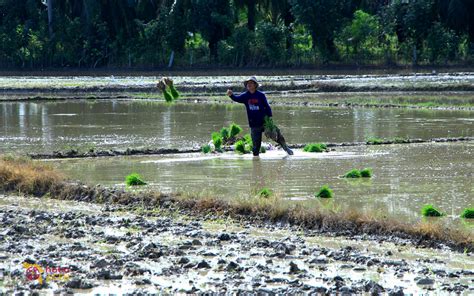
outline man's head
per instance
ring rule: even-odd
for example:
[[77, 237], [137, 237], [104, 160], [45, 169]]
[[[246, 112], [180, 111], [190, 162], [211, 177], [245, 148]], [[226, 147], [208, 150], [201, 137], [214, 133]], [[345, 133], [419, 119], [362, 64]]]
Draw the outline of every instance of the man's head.
[[246, 88], [250, 93], [254, 93], [259, 85], [255, 76], [253, 76], [248, 79], [244, 81], [244, 85]]

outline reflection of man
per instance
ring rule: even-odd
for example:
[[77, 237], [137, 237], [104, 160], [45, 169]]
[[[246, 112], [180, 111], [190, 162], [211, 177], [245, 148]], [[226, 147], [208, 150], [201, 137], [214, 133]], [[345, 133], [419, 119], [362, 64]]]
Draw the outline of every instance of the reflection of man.
[[252, 182], [251, 187], [252, 185], [252, 191], [259, 191], [263, 188], [265, 187], [265, 182], [262, 169], [262, 164], [259, 158], [254, 158], [254, 161], [252, 161], [252, 166], [253, 164], [252, 171]]
[[[262, 136], [264, 129], [264, 121], [265, 117], [272, 118], [272, 111], [264, 93], [257, 90], [259, 85], [255, 77], [251, 77], [244, 82], [244, 85], [247, 91], [237, 96], [234, 95], [232, 90], [228, 89], [227, 94], [233, 101], [245, 104], [247, 112], [248, 120], [251, 131], [251, 135], [253, 144], [253, 155], [258, 156], [260, 151]], [[283, 136], [281, 136], [275, 139], [289, 155], [293, 155], [293, 152], [285, 143]]]

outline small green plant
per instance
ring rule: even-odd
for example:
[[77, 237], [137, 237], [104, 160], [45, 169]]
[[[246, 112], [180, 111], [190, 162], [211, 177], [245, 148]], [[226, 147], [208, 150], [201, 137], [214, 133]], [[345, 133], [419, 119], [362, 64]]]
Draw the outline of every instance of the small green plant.
[[321, 198], [332, 198], [334, 194], [332, 189], [330, 189], [328, 185], [325, 185], [321, 187], [319, 191], [315, 196]]
[[260, 153], [266, 153], [266, 148], [263, 146], [261, 146], [260, 149]]
[[211, 148], [210, 145], [204, 145], [203, 147], [202, 145], [201, 151], [206, 154], [211, 152]]
[[247, 153], [246, 152], [245, 146], [245, 142], [242, 140], [240, 140], [236, 142], [235, 146], [235, 150], [240, 153], [243, 154]]
[[372, 169], [370, 168], [365, 168], [360, 171], [361, 177], [366, 178], [371, 178], [372, 176]]
[[222, 137], [224, 141], [227, 141], [229, 139], [230, 133], [228, 128], [224, 127], [220, 130], [221, 137]]
[[370, 145], [379, 145], [383, 143], [383, 139], [374, 137], [370, 137], [370, 139], [369, 137], [366, 143]]
[[353, 169], [349, 171], [343, 176], [346, 178], [358, 178], [362, 177], [361, 173], [362, 172], [357, 169]]
[[230, 138], [235, 138], [241, 131], [242, 133], [242, 128], [238, 125], [234, 123], [232, 123], [229, 128], [230, 132]]
[[311, 143], [306, 145], [303, 150], [306, 152], [322, 152], [326, 151], [327, 147], [327, 145], [322, 143]]
[[268, 198], [273, 195], [273, 193], [270, 189], [266, 188], [264, 188], [258, 192], [258, 195], [259, 197]]
[[217, 151], [221, 151], [221, 147], [223, 143], [223, 139], [220, 133], [219, 132], [216, 132], [212, 133], [212, 140], [214, 144], [216, 152]]
[[465, 208], [461, 214], [461, 218], [470, 219], [474, 219], [474, 207], [472, 208]]
[[427, 217], [440, 217], [445, 215], [445, 214], [436, 209], [433, 205], [429, 204], [426, 205], [421, 208], [421, 212], [422, 216]]
[[143, 181], [140, 175], [136, 173], [129, 174], [131, 175], [126, 176], [126, 180], [125, 181], [127, 186], [135, 186], [146, 185], [147, 183]]

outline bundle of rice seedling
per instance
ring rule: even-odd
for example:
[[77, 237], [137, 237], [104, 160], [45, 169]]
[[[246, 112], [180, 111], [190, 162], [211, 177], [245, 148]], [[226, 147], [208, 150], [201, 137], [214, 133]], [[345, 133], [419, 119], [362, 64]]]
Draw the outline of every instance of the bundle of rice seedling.
[[238, 125], [234, 123], [232, 123], [229, 128], [230, 130], [230, 138], [235, 138], [241, 131], [242, 133], [242, 128]]
[[275, 141], [277, 141], [278, 137], [278, 133], [279, 129], [278, 128], [274, 123], [272, 117], [265, 116], [264, 119], [264, 132], [266, 137], [271, 139]]
[[223, 139], [220, 133], [218, 132], [213, 132], [212, 135], [212, 140], [214, 144], [215, 148], [216, 151], [220, 151], [222, 150], [221, 147], [223, 143]]
[[176, 100], [180, 96], [178, 91], [177, 91], [175, 87], [172, 79], [165, 77], [164, 80], [165, 84], [167, 85], [169, 89], [173, 99]]

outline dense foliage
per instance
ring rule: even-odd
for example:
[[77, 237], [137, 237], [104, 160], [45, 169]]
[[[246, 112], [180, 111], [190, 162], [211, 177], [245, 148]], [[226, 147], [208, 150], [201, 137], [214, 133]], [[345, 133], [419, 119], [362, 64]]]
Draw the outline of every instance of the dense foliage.
[[2, 68], [95, 67], [157, 67], [176, 66], [187, 67], [207, 65], [214, 66], [296, 66], [319, 65], [326, 63], [341, 64], [447, 64], [451, 63], [464, 64], [474, 62], [474, 1], [468, 0], [108, 0], [0, 0], [0, 64]]

